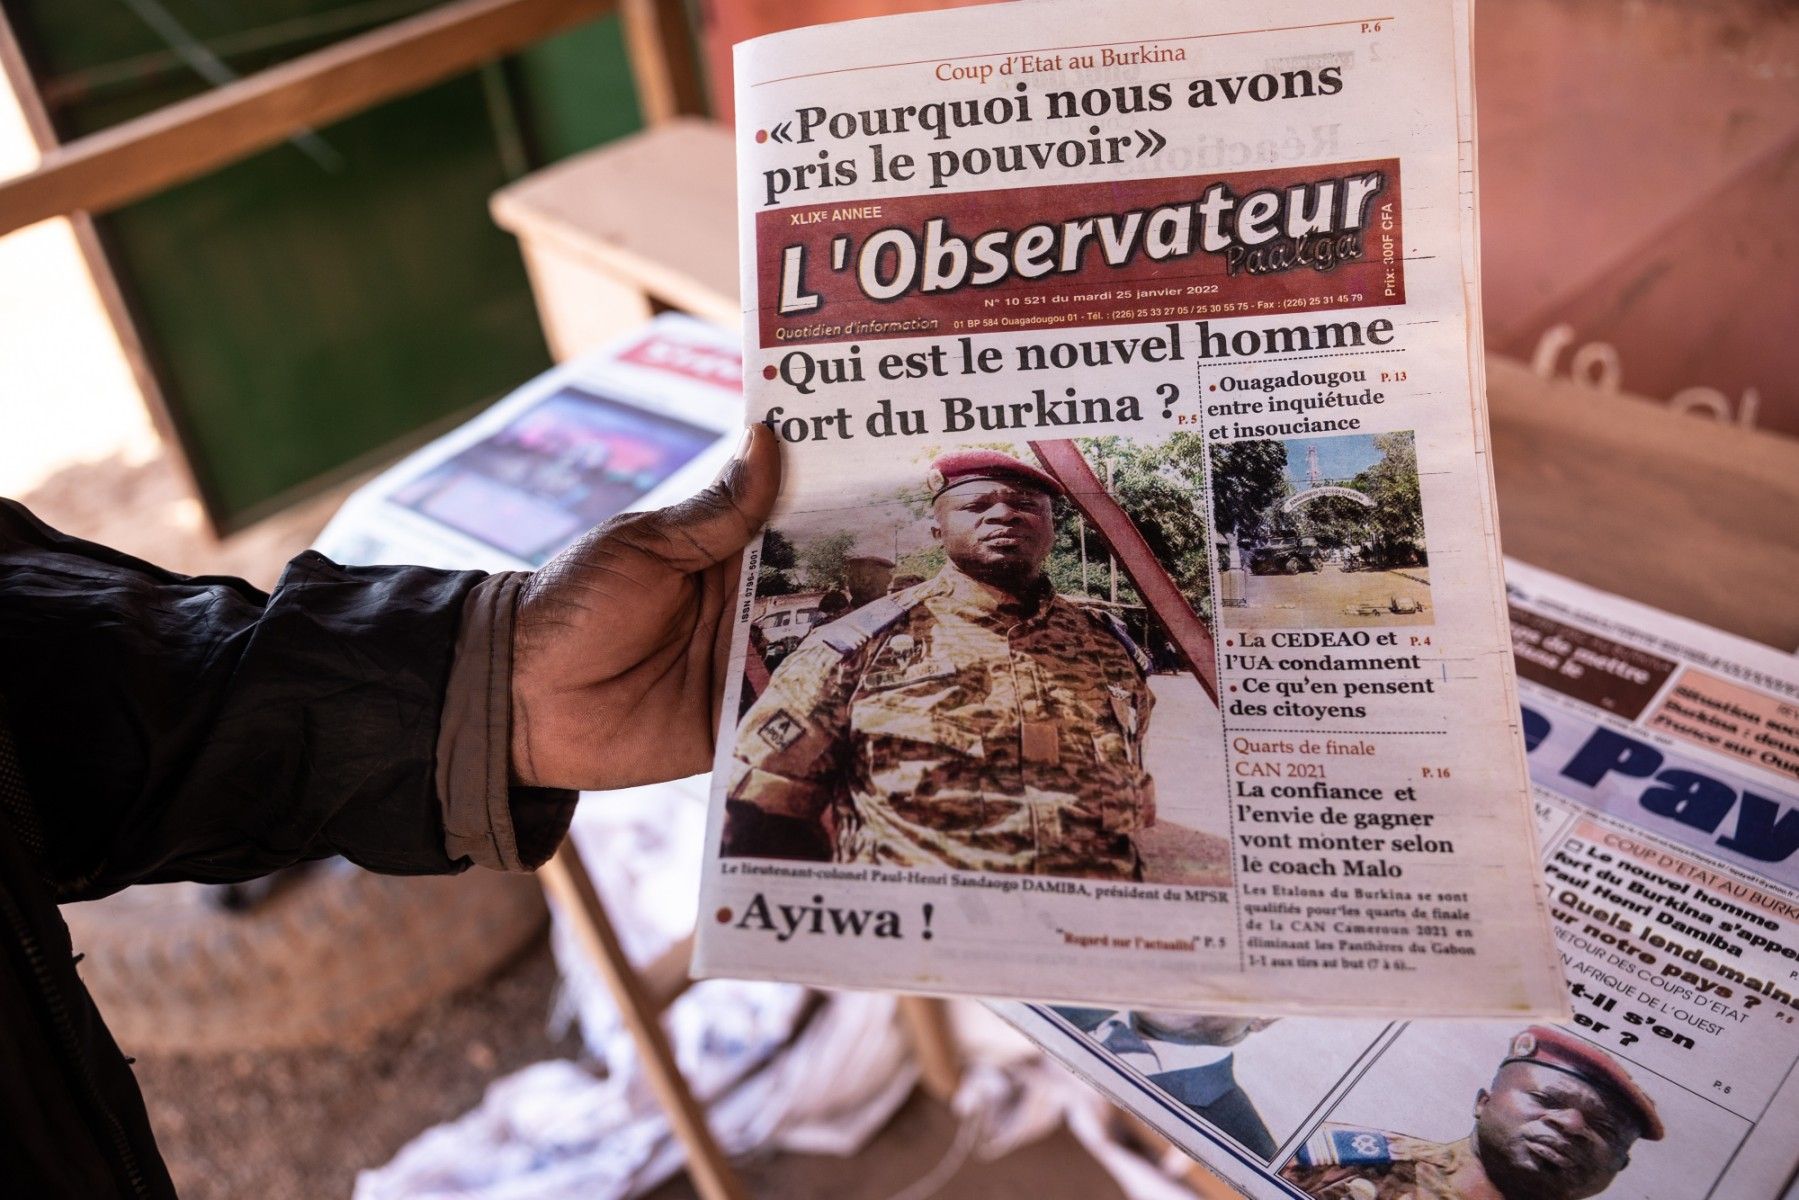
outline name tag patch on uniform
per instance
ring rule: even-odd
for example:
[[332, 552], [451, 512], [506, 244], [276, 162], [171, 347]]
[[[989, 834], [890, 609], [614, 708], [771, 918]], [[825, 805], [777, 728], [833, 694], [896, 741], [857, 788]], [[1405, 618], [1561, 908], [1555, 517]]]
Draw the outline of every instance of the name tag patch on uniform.
[[762, 723], [757, 732], [761, 738], [777, 751], [785, 751], [804, 734], [804, 727], [800, 722], [784, 710], [779, 710]]

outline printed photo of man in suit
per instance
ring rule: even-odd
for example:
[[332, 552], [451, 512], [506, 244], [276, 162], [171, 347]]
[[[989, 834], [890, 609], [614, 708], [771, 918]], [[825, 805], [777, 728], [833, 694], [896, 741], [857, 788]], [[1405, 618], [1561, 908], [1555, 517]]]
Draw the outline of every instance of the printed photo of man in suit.
[[1152, 1085], [1266, 1161], [1272, 1158], [1278, 1146], [1249, 1096], [1240, 1088], [1234, 1075], [1233, 1048], [1252, 1034], [1273, 1024], [1276, 1018], [1251, 1018], [1164, 1011], [1124, 1010], [1056, 1006], [1054, 1010], [1123, 1065], [1134, 1070]]

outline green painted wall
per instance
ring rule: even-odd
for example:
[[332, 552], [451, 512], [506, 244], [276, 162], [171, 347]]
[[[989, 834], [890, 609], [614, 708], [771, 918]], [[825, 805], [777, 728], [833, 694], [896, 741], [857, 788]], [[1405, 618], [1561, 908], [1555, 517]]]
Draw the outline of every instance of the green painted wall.
[[[107, 216], [100, 224], [212, 513], [226, 527], [241, 525], [351, 465], [395, 453], [429, 427], [490, 401], [549, 365], [515, 241], [491, 224], [487, 198], [517, 172], [592, 146], [638, 127], [639, 119], [616, 20], [601, 20], [537, 46], [498, 67], [464, 76], [316, 131], [316, 139], [282, 145]], [[63, 137], [73, 137], [199, 92], [207, 86], [140, 11], [157, 6], [240, 75], [430, 5], [379, 0], [5, 0]]]

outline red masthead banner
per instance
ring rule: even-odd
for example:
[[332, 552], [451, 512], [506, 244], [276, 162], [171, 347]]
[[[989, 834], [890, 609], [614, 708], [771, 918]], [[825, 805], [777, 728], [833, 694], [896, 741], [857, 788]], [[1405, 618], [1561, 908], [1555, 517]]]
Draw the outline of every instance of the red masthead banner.
[[764, 211], [756, 215], [759, 329], [761, 347], [834, 340], [1079, 327], [1171, 319], [1260, 315], [1404, 303], [1399, 164], [1390, 159], [1249, 172], [891, 198]]

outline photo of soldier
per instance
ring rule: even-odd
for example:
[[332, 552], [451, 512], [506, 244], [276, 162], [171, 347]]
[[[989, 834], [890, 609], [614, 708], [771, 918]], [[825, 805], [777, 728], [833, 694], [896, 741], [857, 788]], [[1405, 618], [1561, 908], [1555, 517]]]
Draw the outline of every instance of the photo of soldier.
[[1142, 861], [1131, 835], [1155, 822], [1155, 789], [1142, 757], [1155, 700], [1147, 684], [1148, 659], [1112, 613], [1076, 605], [1057, 594], [1043, 571], [1054, 535], [1053, 508], [1064, 489], [1045, 471], [998, 451], [974, 449], [940, 455], [926, 473], [931, 536], [943, 551], [944, 566], [923, 584], [877, 599], [818, 629], [780, 666], [741, 722], [727, 788], [726, 853], [755, 853], [756, 833], [771, 819], [820, 824], [828, 812], [836, 861], [1134, 880], [1142, 877]]
[[1136, 1071], [1145, 1081], [1267, 1162], [1274, 1156], [1278, 1145], [1252, 1098], [1240, 1087], [1234, 1071], [1234, 1048], [1252, 1035], [1273, 1025], [1276, 1019], [1217, 1016], [1186, 1013], [1055, 1006], [1054, 1011], [1120, 1063]]
[[1315, 1200], [1581, 1200], [1605, 1192], [1628, 1165], [1635, 1143], [1660, 1141], [1666, 1132], [1655, 1102], [1613, 1056], [1567, 1031], [1535, 1024], [1514, 1036], [1489, 1083], [1475, 1091], [1472, 1129], [1463, 1139], [1441, 1142], [1365, 1128], [1327, 1124], [1304, 1143], [1280, 1174]]

